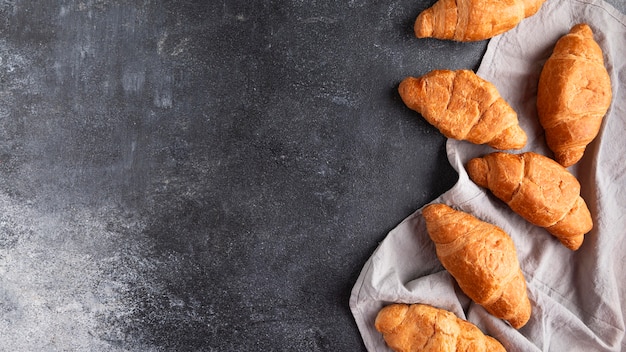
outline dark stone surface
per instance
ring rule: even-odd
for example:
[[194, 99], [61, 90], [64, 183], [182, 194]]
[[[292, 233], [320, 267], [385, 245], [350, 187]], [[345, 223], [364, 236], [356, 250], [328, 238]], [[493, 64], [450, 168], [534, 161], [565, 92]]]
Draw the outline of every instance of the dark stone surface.
[[413, 38], [412, 26], [415, 16], [434, 1], [189, 1], [69, 1], [0, 2], [0, 327], [4, 349], [14, 351], [69, 350], [96, 351], [356, 351], [365, 349], [348, 307], [349, 293], [365, 261], [390, 229], [415, 210], [451, 187], [458, 177], [447, 162], [443, 136], [402, 104], [395, 89], [404, 76], [420, 75], [437, 68], [477, 68], [487, 43], [457, 43]]

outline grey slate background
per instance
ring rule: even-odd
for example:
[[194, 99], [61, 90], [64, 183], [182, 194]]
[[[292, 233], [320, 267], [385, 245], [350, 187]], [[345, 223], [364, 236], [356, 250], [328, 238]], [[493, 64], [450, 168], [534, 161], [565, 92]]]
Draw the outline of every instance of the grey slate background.
[[413, 38], [412, 25], [416, 15], [435, 1], [190, 1], [67, 1], [0, 1], [0, 325], [2, 351], [354, 351], [365, 349], [348, 307], [349, 294], [363, 264], [388, 231], [409, 214], [450, 188], [458, 177], [446, 160], [443, 136], [402, 104], [395, 89], [402, 78], [440, 68], [477, 68], [487, 43], [457, 43]]

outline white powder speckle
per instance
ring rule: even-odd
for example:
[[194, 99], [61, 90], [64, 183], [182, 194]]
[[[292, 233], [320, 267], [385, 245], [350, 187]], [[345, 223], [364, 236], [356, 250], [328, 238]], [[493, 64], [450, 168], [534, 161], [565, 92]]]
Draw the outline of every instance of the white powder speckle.
[[[115, 265], [119, 256], [113, 244], [120, 235], [107, 230], [104, 224], [93, 220], [92, 215], [75, 210], [71, 213], [45, 214], [29, 206], [17, 204], [5, 195], [0, 195], [0, 208], [4, 210], [0, 216], [0, 330], [2, 334], [2, 345], [0, 349], [4, 351], [76, 351], [117, 350], [103, 337], [111, 335], [112, 326], [107, 326], [107, 318], [120, 315], [129, 310], [122, 298], [128, 284], [118, 278], [132, 276], [132, 272], [116, 278], [103, 271], [102, 261], [108, 266]], [[130, 272], [132, 268], [119, 268]]]
[[144, 86], [145, 80], [145, 72], [141, 70], [135, 70], [129, 69], [124, 72], [122, 78], [122, 85], [125, 92], [140, 92]]

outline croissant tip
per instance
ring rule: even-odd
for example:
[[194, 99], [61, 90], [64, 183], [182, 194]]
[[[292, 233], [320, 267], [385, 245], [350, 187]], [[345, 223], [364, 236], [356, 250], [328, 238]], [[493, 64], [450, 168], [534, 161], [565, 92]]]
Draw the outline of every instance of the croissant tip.
[[427, 221], [434, 218], [439, 216], [444, 212], [448, 212], [454, 209], [452, 209], [452, 208], [447, 205], [439, 203], [435, 203], [425, 206], [422, 210], [422, 214], [426, 219]]
[[585, 237], [581, 235], [573, 238], [561, 239], [560, 242], [567, 248], [573, 251], [574, 251], [578, 250], [581, 246], [583, 242], [584, 238]]
[[432, 7], [421, 12], [416, 19], [414, 26], [414, 33], [417, 38], [423, 38], [432, 37], [433, 33], [433, 14]]
[[382, 333], [386, 333], [394, 330], [397, 326], [401, 324], [405, 317], [409, 308], [409, 305], [403, 304], [395, 303], [382, 308], [379, 312], [376, 318], [375, 323], [375, 327], [378, 331]]
[[508, 128], [495, 138], [488, 144], [495, 149], [503, 150], [514, 149], [516, 150], [521, 149], [526, 145], [527, 141], [527, 136], [524, 130], [518, 125], [515, 125]]
[[528, 321], [529, 321], [530, 315], [529, 313], [528, 316], [525, 316], [523, 317], [510, 320], [509, 323], [514, 329], [518, 330], [524, 326], [525, 326]]
[[420, 112], [422, 105], [422, 100], [420, 99], [422, 87], [422, 81], [421, 77], [416, 78], [409, 76], [404, 79], [399, 83], [398, 88], [398, 92], [400, 97], [407, 107], [413, 110]]
[[489, 168], [485, 159], [483, 158], [475, 158], [470, 160], [467, 164], [467, 171], [469, 176], [472, 181], [478, 185], [482, 187], [487, 187], [487, 176]]
[[572, 149], [564, 151], [555, 152], [555, 160], [564, 167], [566, 168], [575, 164], [582, 159], [584, 152], [585, 148], [583, 146], [582, 150], [578, 149]]
[[407, 92], [411, 87], [411, 86], [415, 84], [418, 79], [419, 78], [411, 77], [413, 76], [408, 76], [401, 81], [398, 86], [398, 90], [401, 94]]
[[587, 37], [592, 37], [593, 33], [589, 25], [585, 23], [581, 23], [576, 25], [571, 28], [570, 33], [575, 34], [580, 34]]

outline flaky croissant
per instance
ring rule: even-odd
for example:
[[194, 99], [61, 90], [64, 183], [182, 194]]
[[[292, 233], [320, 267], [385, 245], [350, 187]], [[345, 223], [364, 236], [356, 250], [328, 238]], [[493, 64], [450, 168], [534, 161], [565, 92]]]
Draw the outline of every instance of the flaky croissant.
[[530, 318], [531, 307], [526, 288], [526, 282], [520, 267], [513, 241], [503, 230], [496, 226], [480, 220], [469, 214], [455, 210], [445, 204], [430, 204], [421, 211], [426, 222], [427, 232], [435, 244], [438, 258], [446, 270], [453, 276], [464, 293], [471, 299], [482, 306], [492, 315], [509, 322], [514, 328], [518, 329], [525, 325]]
[[526, 144], [527, 136], [519, 125], [516, 113], [500, 95], [494, 85], [480, 77], [470, 70], [434, 70], [418, 78], [408, 77], [401, 82], [398, 89], [401, 97], [406, 106], [419, 113], [431, 124], [440, 130], [446, 137], [455, 139], [464, 140], [477, 144], [487, 144], [496, 149], [520, 149]]
[[379, 312], [375, 321], [375, 328], [383, 334], [385, 341], [389, 347], [398, 352], [415, 352], [420, 351], [429, 352], [500, 352], [505, 352], [504, 347], [494, 338], [484, 335], [480, 329], [471, 323], [457, 317], [449, 311], [422, 304], [392, 304], [382, 308]]
[[585, 24], [578, 24], [572, 28], [570, 32], [558, 40], [552, 54], [544, 65], [539, 78], [537, 97], [537, 108], [540, 122], [545, 130], [546, 141], [556, 160], [565, 167], [573, 165], [581, 159], [588, 144], [597, 136], [604, 116], [610, 106], [612, 97], [610, 77], [604, 65], [603, 53], [600, 47], [594, 40], [591, 28]]
[[519, 154], [510, 154], [496, 151], [481, 158], [474, 158], [467, 163], [467, 170], [470, 178], [478, 185], [489, 189], [497, 197], [507, 203], [512, 210], [533, 224], [542, 227], [559, 239], [561, 243], [570, 249], [576, 250], [581, 246], [585, 234], [592, 229], [593, 224], [590, 212], [584, 200], [580, 195], [580, 185], [577, 179], [562, 166], [550, 158], [531, 152]]
[[464, 42], [484, 40], [505, 32], [517, 26], [523, 19], [533, 15], [539, 10], [545, 0], [439, 0], [435, 4], [418, 15], [414, 27], [415, 35], [419, 38], [432, 37], [440, 39], [447, 39]]

